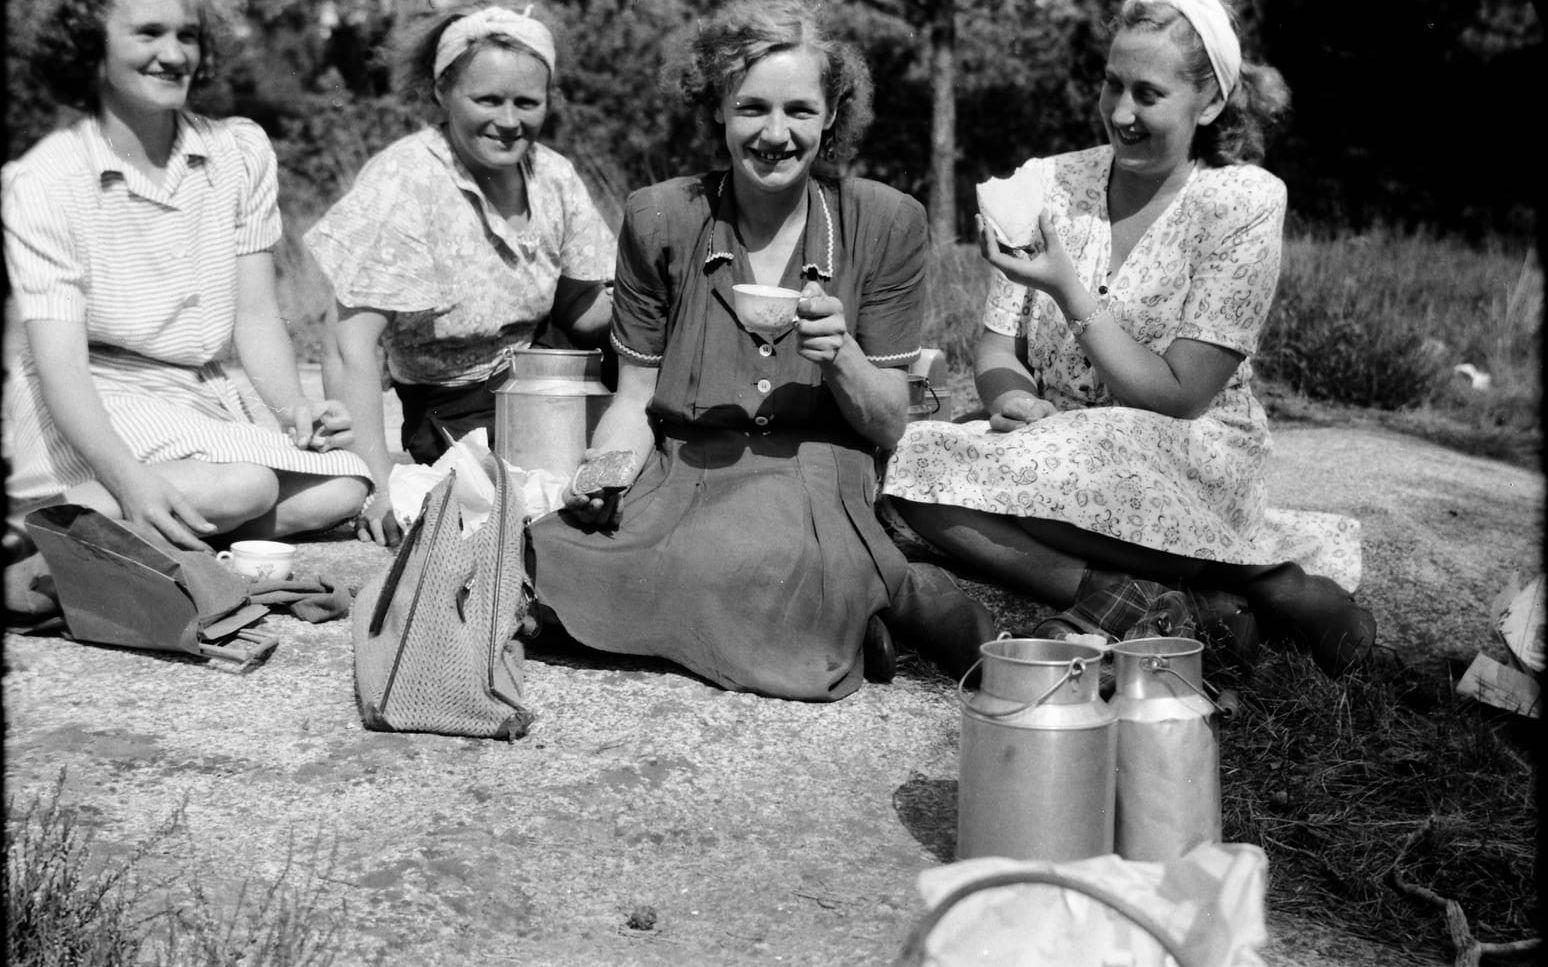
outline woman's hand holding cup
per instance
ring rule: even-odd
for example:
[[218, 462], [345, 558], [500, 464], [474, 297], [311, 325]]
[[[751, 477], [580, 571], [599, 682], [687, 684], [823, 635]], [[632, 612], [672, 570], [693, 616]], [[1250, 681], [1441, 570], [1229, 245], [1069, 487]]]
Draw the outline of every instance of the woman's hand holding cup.
[[1019, 257], [1004, 249], [996, 238], [993, 226], [981, 215], [975, 216], [980, 255], [1013, 282], [1050, 293], [1057, 298], [1060, 292], [1079, 286], [1074, 264], [1064, 249], [1048, 210], [1043, 208], [1038, 217], [1039, 230], [1047, 246], [1029, 257]]
[[800, 355], [821, 365], [828, 365], [834, 362], [843, 346], [848, 332], [842, 301], [826, 294], [820, 283], [812, 279], [803, 287], [801, 300], [797, 305], [798, 324], [797, 329], [798, 343], [797, 348]]

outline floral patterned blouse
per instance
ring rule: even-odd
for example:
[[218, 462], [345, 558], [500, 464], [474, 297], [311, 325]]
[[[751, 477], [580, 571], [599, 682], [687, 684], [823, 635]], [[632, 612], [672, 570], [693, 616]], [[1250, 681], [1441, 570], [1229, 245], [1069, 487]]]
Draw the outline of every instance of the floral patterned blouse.
[[1196, 167], [1172, 204], [1150, 226], [1115, 270], [1106, 194], [1113, 152], [1106, 146], [1027, 162], [1039, 168], [1058, 236], [1083, 281], [1136, 340], [1160, 355], [1179, 337], [1223, 346], [1245, 356], [1223, 389], [1199, 418], [1178, 419], [1116, 403], [1067, 327], [1053, 298], [995, 275], [982, 317], [987, 330], [1026, 340], [1025, 361], [1041, 395], [1060, 412], [1010, 432], [994, 432], [985, 420], [962, 424], [926, 420], [910, 423], [887, 465], [884, 493], [903, 499], [1069, 523], [1085, 531], [1195, 559], [1262, 565], [1292, 559], [1352, 590], [1360, 583], [1359, 522], [1341, 515], [1266, 507], [1266, 479], [1270, 442], [1267, 417], [1250, 390], [1251, 362], [1277, 284], [1286, 193], [1279, 179], [1257, 166]]
[[[1079, 275], [1133, 337], [1161, 355], [1176, 338], [1188, 338], [1219, 345], [1250, 357], [1254, 352], [1277, 285], [1286, 194], [1282, 181], [1264, 169], [1249, 165], [1196, 168], [1172, 205], [1150, 226], [1115, 273], [1111, 265], [1112, 239], [1106, 199], [1113, 152], [1104, 146], [1026, 163], [1043, 168], [1048, 207], [1061, 213], [1055, 228]], [[1027, 340], [1026, 361], [1042, 396], [1062, 409], [1113, 404], [1113, 400], [1084, 355], [1051, 296], [1014, 283], [996, 271], [982, 318], [986, 329]], [[1245, 358], [1209, 410], [1207, 415], [1261, 438], [1266, 436], [1266, 417], [1250, 391], [1251, 362]]]
[[365, 164], [352, 187], [304, 237], [343, 306], [377, 310], [390, 316], [385, 342], [389, 371], [397, 383], [468, 385], [492, 376], [505, 349], [527, 345], [549, 316], [560, 276], [580, 281], [611, 281], [617, 243], [569, 159], [542, 145], [533, 145], [525, 161], [530, 221], [524, 230], [513, 230], [488, 201], [439, 128], [427, 128], [396, 141]]

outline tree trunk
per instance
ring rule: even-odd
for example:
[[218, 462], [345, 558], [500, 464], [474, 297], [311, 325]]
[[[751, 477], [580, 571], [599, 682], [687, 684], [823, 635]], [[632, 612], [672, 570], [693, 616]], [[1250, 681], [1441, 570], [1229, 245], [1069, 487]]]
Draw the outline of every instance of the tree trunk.
[[938, 245], [957, 241], [955, 191], [956, 121], [955, 98], [955, 22], [956, 0], [933, 0], [929, 35], [932, 84], [931, 157], [931, 177], [928, 208], [933, 241]]

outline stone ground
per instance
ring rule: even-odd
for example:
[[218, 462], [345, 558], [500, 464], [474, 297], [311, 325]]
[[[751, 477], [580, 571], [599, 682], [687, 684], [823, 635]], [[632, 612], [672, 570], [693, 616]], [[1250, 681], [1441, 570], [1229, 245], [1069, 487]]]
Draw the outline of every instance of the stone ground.
[[[124, 856], [182, 804], [187, 826], [144, 862], [228, 897], [242, 884], [311, 876], [326, 909], [347, 908], [339, 964], [665, 965], [890, 963], [923, 909], [914, 879], [953, 857], [959, 712], [947, 679], [908, 658], [897, 680], [831, 705], [800, 704], [724, 692], [661, 663], [586, 653], [535, 653], [525, 662], [527, 699], [539, 718], [529, 736], [514, 743], [364, 731], [354, 705], [349, 622], [310, 625], [278, 614], [267, 620], [282, 642], [268, 664], [242, 677], [162, 656], [11, 633], [4, 640], [5, 775], [7, 796], [46, 791], [64, 770], [66, 800], [79, 806], [102, 856]], [[1537, 569], [1543, 505], [1541, 476], [1378, 430], [1280, 428], [1271, 490], [1276, 504], [1349, 513], [1363, 521], [1366, 581], [1360, 594], [1377, 615], [1385, 643], [1407, 657], [1470, 656], [1490, 642], [1488, 604], [1515, 567]], [[1271, 941], [1262, 954], [1270, 967], [1425, 963], [1396, 951], [1270, 911]], [[341, 574], [358, 583], [389, 563], [390, 553], [339, 535], [301, 545], [297, 570]], [[630, 914], [647, 906], [656, 914], [653, 930], [630, 929]], [[1005, 595], [984, 594], [991, 607], [1007, 614]]]

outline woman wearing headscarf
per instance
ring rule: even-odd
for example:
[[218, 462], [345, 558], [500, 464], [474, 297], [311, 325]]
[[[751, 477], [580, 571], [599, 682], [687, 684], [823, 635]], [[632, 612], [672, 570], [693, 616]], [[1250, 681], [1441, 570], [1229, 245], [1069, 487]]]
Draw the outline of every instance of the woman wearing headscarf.
[[[889, 625], [959, 674], [993, 630], [990, 617], [940, 570], [908, 564], [875, 519], [875, 454], [895, 443], [907, 417], [906, 366], [918, 356], [927, 225], [919, 202], [874, 181], [820, 175], [817, 163], [852, 150], [870, 119], [870, 76], [855, 50], [828, 35], [813, 5], [789, 1], [732, 3], [703, 25], [676, 78], [729, 162], [728, 168], [656, 184], [629, 197], [621, 231], [611, 341], [620, 359], [619, 392], [597, 428], [580, 480], [595, 462], [625, 454], [632, 468], [624, 493], [583, 485], [569, 496], [569, 511], [534, 521], [530, 532], [536, 598], [575, 640], [604, 651], [665, 657], [724, 687], [789, 698], [832, 701], [854, 692], [865, 674], [882, 681], [892, 676]], [[734, 284], [775, 285], [802, 292], [790, 329], [762, 335], [737, 313]]]
[[539, 341], [559, 347], [603, 342], [611, 311], [605, 284], [611, 279], [616, 244], [571, 161], [538, 141], [552, 110], [557, 72], [555, 43], [548, 27], [529, 14], [497, 5], [458, 5], [407, 19], [395, 32], [392, 63], [395, 88], [408, 103], [423, 108], [434, 123], [382, 150], [362, 168], [351, 188], [304, 237], [333, 286], [338, 305], [324, 360], [325, 384], [357, 412], [356, 450], [369, 463], [378, 491], [356, 522], [360, 539], [394, 543], [399, 531], [386, 490], [392, 463], [385, 435], [378, 344], [384, 345], [387, 369], [403, 410], [401, 445], [417, 462], [432, 463], [453, 440], [478, 427], [492, 428], [505, 350]]
[[909, 427], [886, 469], [885, 491], [907, 523], [929, 542], [1013, 587], [1065, 610], [1038, 633], [1153, 633], [1159, 627], [1209, 636], [1211, 629], [1299, 642], [1330, 672], [1339, 672], [1375, 641], [1375, 621], [1349, 595], [1359, 578], [1358, 525], [1332, 515], [1275, 513], [1265, 508], [1268, 419], [1251, 391], [1252, 357], [1277, 283], [1286, 193], [1281, 181], [1259, 166], [1266, 135], [1288, 105], [1288, 90], [1274, 68], [1245, 61], [1230, 13], [1220, 0], [1126, 0], [1119, 12], [1098, 103], [1107, 145], [1029, 162], [1014, 180], [1042, 185], [1043, 206], [1029, 211], [1008, 210], [1001, 218], [1036, 222], [1041, 244], [1011, 251], [996, 238], [996, 226], [980, 216], [980, 250], [995, 269], [976, 360], [976, 385], [990, 419], [961, 425], [922, 421]]

